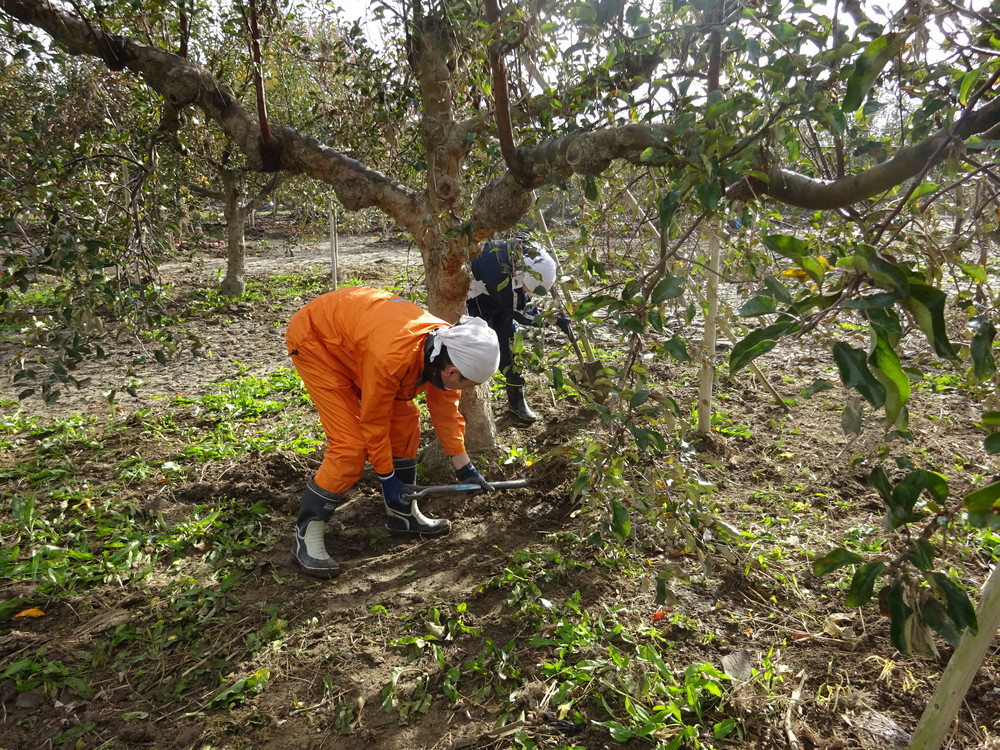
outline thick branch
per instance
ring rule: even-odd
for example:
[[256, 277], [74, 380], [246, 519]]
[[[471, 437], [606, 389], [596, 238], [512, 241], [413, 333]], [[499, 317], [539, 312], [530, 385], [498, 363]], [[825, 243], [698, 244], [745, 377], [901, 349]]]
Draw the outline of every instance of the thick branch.
[[[815, 210], [827, 210], [841, 208], [878, 195], [903, 183], [949, 156], [950, 149], [939, 149], [943, 142], [952, 137], [950, 128], [941, 130], [919, 143], [901, 149], [890, 159], [862, 172], [831, 181], [813, 178], [776, 166], [768, 171], [768, 181], [746, 179], [730, 187], [726, 197], [732, 200], [748, 200], [761, 195], [769, 196], [789, 205]], [[1000, 99], [995, 99], [966, 119], [955, 131], [954, 137], [961, 140], [986, 132], [1000, 123]]]
[[[668, 130], [636, 124], [590, 132], [577, 132], [532, 146], [527, 146], [520, 149], [527, 174], [531, 176], [533, 186], [565, 179], [573, 175], [597, 175], [605, 171], [613, 160], [620, 159], [637, 163], [646, 148], [662, 148], [666, 146], [665, 135]], [[531, 189], [509, 172], [487, 184], [476, 197], [472, 218], [476, 239], [480, 240], [495, 232], [514, 226], [530, 204]]]

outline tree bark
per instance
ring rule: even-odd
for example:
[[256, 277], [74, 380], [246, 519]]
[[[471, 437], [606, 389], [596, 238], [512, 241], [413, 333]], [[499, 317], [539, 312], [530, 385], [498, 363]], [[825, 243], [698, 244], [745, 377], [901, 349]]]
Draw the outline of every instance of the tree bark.
[[226, 274], [220, 285], [220, 290], [223, 295], [236, 298], [245, 292], [245, 215], [240, 203], [240, 195], [237, 176], [231, 169], [221, 169], [224, 198], [224, 212], [227, 234], [227, 257]]

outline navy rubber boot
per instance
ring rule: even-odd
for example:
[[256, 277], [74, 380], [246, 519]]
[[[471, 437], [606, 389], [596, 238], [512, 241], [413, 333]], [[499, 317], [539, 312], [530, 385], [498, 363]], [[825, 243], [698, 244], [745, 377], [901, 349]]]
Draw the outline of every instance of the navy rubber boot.
[[[397, 498], [385, 498], [386, 520], [386, 528], [390, 531], [396, 533], [428, 535], [439, 535], [450, 531], [450, 522], [445, 519], [434, 519], [424, 516], [420, 511], [416, 500], [407, 501]], [[394, 473], [405, 485], [415, 485], [417, 458], [393, 458]]]
[[330, 579], [340, 571], [339, 565], [330, 557], [325, 548], [324, 537], [326, 525], [336, 509], [344, 500], [344, 496], [323, 490], [310, 479], [304, 492], [296, 522], [296, 531], [292, 549], [293, 555], [306, 574]]

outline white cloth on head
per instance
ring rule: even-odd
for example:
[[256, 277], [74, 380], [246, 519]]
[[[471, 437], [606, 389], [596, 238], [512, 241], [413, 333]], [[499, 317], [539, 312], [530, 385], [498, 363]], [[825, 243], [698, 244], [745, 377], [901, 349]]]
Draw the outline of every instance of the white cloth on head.
[[514, 288], [524, 287], [531, 293], [541, 295], [547, 294], [556, 281], [557, 269], [555, 260], [547, 251], [535, 244], [524, 247], [523, 255], [525, 268], [518, 270], [514, 276]]
[[477, 317], [463, 316], [454, 326], [435, 329], [430, 359], [432, 363], [440, 353], [442, 345], [446, 347], [450, 360], [466, 379], [479, 383], [488, 381], [498, 371], [500, 354], [498, 339], [496, 334], [483, 319]]

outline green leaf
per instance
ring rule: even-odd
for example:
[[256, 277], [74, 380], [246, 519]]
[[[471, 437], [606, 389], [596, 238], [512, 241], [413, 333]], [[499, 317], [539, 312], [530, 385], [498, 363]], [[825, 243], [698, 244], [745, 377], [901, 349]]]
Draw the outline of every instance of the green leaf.
[[899, 294], [892, 292], [880, 292], [875, 294], [848, 299], [841, 306], [847, 309], [856, 309], [867, 310], [875, 308], [884, 308], [889, 306], [899, 299]]
[[885, 390], [883, 385], [876, 379], [867, 366], [865, 353], [842, 342], [836, 342], [833, 347], [833, 356], [839, 370], [841, 380], [845, 386], [854, 388], [875, 408], [881, 407], [885, 401]]
[[813, 569], [814, 573], [818, 578], [841, 567], [848, 565], [857, 565], [864, 562], [864, 558], [859, 555], [848, 550], [845, 548], [841, 547], [833, 550], [824, 556], [818, 559], [813, 562]]
[[633, 394], [629, 400], [629, 406], [633, 409], [637, 408], [650, 399], [650, 390], [643, 388], [641, 388]]
[[918, 537], [913, 546], [907, 554], [908, 558], [913, 565], [922, 571], [928, 571], [932, 566], [936, 553], [933, 546], [925, 537]]
[[65, 684], [77, 695], [85, 700], [89, 700], [94, 697], [95, 693], [92, 687], [86, 682], [79, 677], [70, 675], [65, 680]]
[[660, 451], [665, 451], [667, 446], [665, 438], [657, 431], [647, 428], [635, 426], [628, 428], [635, 438], [640, 449], [646, 451], [652, 447]]
[[270, 675], [269, 670], [265, 668], [255, 671], [245, 678], [238, 680], [226, 688], [209, 702], [208, 708], [221, 708], [236, 703], [242, 702], [247, 695], [260, 691], [268, 680]]
[[837, 267], [846, 267], [869, 274], [878, 286], [905, 297], [910, 295], [910, 282], [899, 267], [880, 256], [874, 247], [867, 245], [859, 245], [855, 253], [837, 261]]
[[662, 333], [665, 328], [663, 318], [658, 309], [653, 308], [646, 310], [646, 318], [650, 326], [655, 330]]
[[906, 205], [911, 206], [918, 201], [919, 198], [929, 193], [933, 193], [941, 187], [938, 183], [922, 183], [912, 192], [907, 201]]
[[658, 204], [658, 209], [660, 224], [664, 231], [668, 231], [679, 204], [680, 199], [680, 195], [679, 191], [673, 190], [660, 197]]
[[992, 455], [1000, 453], [1000, 432], [994, 433], [987, 436], [984, 441], [984, 446], [986, 453]]
[[985, 66], [981, 66], [970, 71], [963, 77], [959, 90], [959, 102], [964, 108], [968, 103], [968, 96], [973, 87], [975, 87], [984, 74]]
[[967, 495], [963, 501], [963, 505], [968, 513], [970, 525], [978, 527], [1000, 528], [1000, 480]]
[[668, 300], [680, 297], [683, 293], [687, 281], [686, 277], [668, 276], [658, 282], [651, 293], [650, 302], [654, 304], [659, 304]]
[[668, 162], [672, 157], [672, 153], [664, 149], [649, 147], [642, 151], [639, 158], [640, 163], [658, 165]]
[[774, 348], [780, 338], [798, 330], [801, 326], [792, 319], [785, 319], [764, 328], [755, 330], [743, 339], [735, 344], [730, 354], [730, 368], [733, 373], [737, 372], [758, 357]]
[[640, 334], [644, 332], [645, 328], [642, 320], [636, 316], [628, 315], [623, 315], [618, 320], [618, 324], [624, 329], [632, 333]]
[[906, 603], [904, 599], [904, 589], [899, 580], [894, 580], [890, 585], [885, 601], [890, 616], [890, 637], [893, 644], [900, 653], [906, 654], [910, 652], [906, 637], [906, 624], [913, 611]]
[[727, 718], [714, 724], [712, 728], [714, 739], [722, 739], [728, 736], [739, 724], [738, 720], [734, 718]]
[[675, 333], [673, 337], [664, 343], [664, 349], [676, 360], [682, 362], [690, 362], [692, 359], [687, 349], [685, 340]]
[[855, 62], [854, 69], [848, 81], [841, 108], [846, 112], [854, 111], [861, 107], [871, 87], [886, 65], [904, 46], [911, 32], [907, 31], [887, 34], [873, 39]]
[[866, 603], [871, 599], [875, 583], [885, 566], [880, 560], [863, 565], [857, 568], [852, 578], [844, 604], [849, 607], [858, 607]]
[[893, 307], [872, 307], [864, 311], [864, 316], [868, 319], [871, 324], [880, 328], [887, 334], [893, 347], [897, 345], [902, 336], [902, 326], [898, 315], [896, 311]]
[[719, 203], [722, 196], [722, 189], [718, 182], [714, 180], [703, 182], [696, 187], [695, 192], [702, 210], [707, 211], [713, 211]]
[[873, 373], [885, 390], [885, 410], [886, 418], [885, 425], [886, 431], [895, 428], [906, 429], [906, 412], [904, 408], [910, 397], [910, 382], [890, 341], [890, 334], [878, 326], [872, 325], [873, 349], [867, 361], [873, 368]]
[[925, 490], [929, 492], [936, 501], [940, 504], [944, 504], [950, 496], [950, 491], [946, 477], [939, 473], [930, 471], [918, 470], [921, 474], [921, 480]]
[[973, 364], [973, 373], [977, 380], [982, 382], [988, 379], [997, 369], [993, 353], [993, 344], [996, 334], [996, 329], [993, 323], [984, 316], [976, 316], [969, 321], [969, 328], [974, 332], [970, 345], [970, 353]]
[[928, 593], [921, 602], [919, 609], [921, 618], [925, 624], [936, 632], [951, 646], [957, 646], [960, 640], [961, 633], [956, 627], [942, 605], [933, 594]]
[[620, 299], [625, 303], [638, 297], [641, 290], [641, 285], [638, 279], [633, 278], [628, 280], [624, 286], [620, 295]]
[[655, 579], [655, 602], [658, 606], [670, 602], [676, 601], [676, 595], [668, 588], [667, 584], [669, 576], [661, 572]]
[[985, 411], [982, 416], [980, 422], [983, 427], [992, 429], [996, 429], [1000, 428], [1000, 412], [996, 411]]
[[806, 255], [799, 258], [799, 263], [802, 269], [806, 271], [816, 284], [822, 284], [825, 277], [826, 269], [818, 260], [810, 256]]
[[949, 495], [949, 491], [946, 479], [941, 475], [936, 473], [918, 469], [910, 472], [895, 486], [886, 501], [889, 512], [888, 521], [891, 529], [898, 528], [904, 524], [919, 520], [923, 515], [914, 513], [913, 509], [923, 491], [927, 490], [939, 503], [945, 502]]
[[565, 378], [561, 369], [557, 366], [551, 366], [551, 375], [554, 389], [558, 393], [565, 389]]
[[763, 244], [770, 250], [793, 260], [797, 261], [803, 256], [807, 254], [808, 250], [804, 242], [793, 236], [776, 234], [763, 237]]
[[751, 299], [735, 310], [736, 315], [743, 317], [749, 317], [773, 313], [777, 311], [777, 305], [773, 298], [765, 296], [756, 296]]
[[593, 176], [587, 175], [584, 181], [584, 193], [586, 198], [591, 201], [596, 201], [599, 196], [598, 186]]
[[835, 387], [833, 383], [825, 379], [816, 379], [807, 387], [801, 391], [802, 395], [808, 398], [821, 392], [834, 389]]
[[888, 503], [891, 501], [893, 490], [890, 480], [882, 467], [877, 467], [871, 471], [867, 478], [868, 483], [877, 490], [884, 502]]
[[926, 576], [936, 590], [943, 594], [945, 599], [944, 603], [946, 611], [960, 632], [966, 628], [974, 635], [979, 631], [975, 609], [966, 593], [943, 572], [931, 572]]
[[619, 303], [618, 299], [609, 295], [595, 295], [595, 296], [584, 298], [573, 312], [573, 318], [578, 321], [583, 319], [602, 307]]
[[623, 541], [629, 538], [631, 531], [631, 523], [628, 510], [624, 505], [617, 501], [612, 501], [612, 531], [619, 539]]
[[947, 337], [944, 313], [947, 298], [944, 292], [936, 288], [926, 284], [910, 282], [910, 297], [902, 300], [901, 304], [910, 312], [938, 355], [947, 359], [953, 360], [958, 357]]
[[955, 262], [963, 271], [967, 277], [977, 283], [985, 284], [988, 280], [988, 275], [983, 265], [967, 263], [960, 261]]
[[767, 276], [764, 280], [764, 284], [772, 296], [779, 302], [786, 304], [792, 304], [792, 296], [787, 286], [773, 276]]

